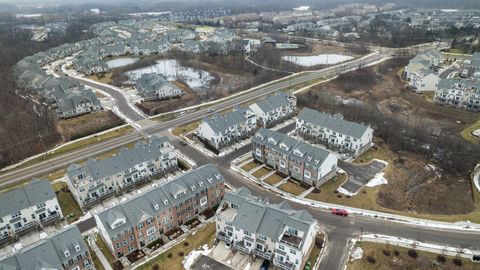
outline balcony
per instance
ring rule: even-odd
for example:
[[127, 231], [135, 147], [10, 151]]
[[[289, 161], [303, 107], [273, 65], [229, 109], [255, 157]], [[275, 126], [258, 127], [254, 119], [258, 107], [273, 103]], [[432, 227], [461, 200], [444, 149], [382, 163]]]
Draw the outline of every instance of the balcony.
[[91, 197], [84, 200], [84, 204], [88, 206], [96, 203], [109, 197], [114, 193], [114, 189], [112, 188], [107, 190], [103, 193], [96, 197]]
[[46, 218], [40, 219], [40, 223], [43, 225], [46, 225], [54, 223], [60, 219], [60, 216], [58, 212], [54, 212], [56, 213], [52, 213], [48, 216]]
[[254, 254], [259, 257], [261, 257], [268, 260], [271, 260], [273, 256], [273, 253], [272, 252], [256, 249], [254, 249]]
[[35, 228], [35, 221], [30, 221], [29, 223], [25, 223], [22, 227], [14, 229], [15, 234], [22, 234], [27, 232], [34, 228]]
[[275, 266], [283, 270], [290, 270], [294, 269], [294, 265], [290, 263], [286, 262], [283, 262], [277, 259], [274, 259], [273, 262], [274, 266]]
[[239, 241], [241, 242], [235, 242], [233, 246], [234, 249], [237, 250], [238, 250], [244, 253], [249, 254], [251, 253], [251, 250], [245, 246], [245, 242], [243, 241]]
[[222, 241], [230, 243], [231, 241], [231, 237], [229, 237], [223, 232], [219, 232], [217, 235], [217, 239], [219, 240], [223, 240]]
[[280, 241], [280, 242], [292, 247], [298, 249], [303, 240], [302, 238], [297, 236], [285, 233], [282, 237]]

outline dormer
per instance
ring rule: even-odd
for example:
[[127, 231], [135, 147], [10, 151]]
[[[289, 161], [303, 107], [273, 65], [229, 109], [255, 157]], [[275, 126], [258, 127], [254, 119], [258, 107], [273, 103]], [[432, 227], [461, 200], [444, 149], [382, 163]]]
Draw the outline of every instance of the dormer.
[[195, 185], [191, 185], [190, 187], [192, 191], [195, 191], [196, 188]]
[[70, 255], [70, 253], [68, 249], [64, 249], [63, 252], [65, 257], [68, 258]]
[[221, 179], [221, 175], [220, 174], [216, 174], [215, 177], [218, 181], [219, 180]]
[[299, 157], [303, 157], [304, 156], [304, 152], [303, 154], [299, 149], [295, 149], [293, 153], [297, 156]]
[[77, 242], [75, 245], [75, 250], [78, 252], [82, 251], [81, 250], [81, 248], [79, 244]]
[[168, 199], [164, 199], [163, 201], [164, 205], [168, 205]]
[[158, 203], [154, 203], [153, 206], [154, 209], [158, 211], [159, 209], [159, 204]]
[[110, 224], [111, 229], [113, 229], [117, 228], [126, 223], [126, 219], [124, 218], [117, 218], [115, 221]]
[[287, 151], [289, 150], [289, 148], [285, 143], [281, 143], [280, 146], [281, 149]]
[[277, 142], [274, 138], [270, 137], [269, 139], [268, 137], [268, 142], [275, 145], [277, 144]]
[[207, 181], [210, 183], [214, 182], [213, 181], [213, 179], [211, 178], [207, 178]]

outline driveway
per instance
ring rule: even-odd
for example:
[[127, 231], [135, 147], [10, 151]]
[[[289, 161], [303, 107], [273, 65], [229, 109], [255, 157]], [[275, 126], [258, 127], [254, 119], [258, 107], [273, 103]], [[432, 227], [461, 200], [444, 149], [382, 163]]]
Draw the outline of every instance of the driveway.
[[192, 269], [197, 270], [207, 270], [211, 269], [220, 270], [230, 270], [234, 269], [214, 259], [204, 255], [203, 255], [193, 264]]
[[368, 164], [364, 165], [355, 165], [338, 159], [338, 164], [340, 168], [344, 170], [348, 175], [348, 180], [341, 187], [347, 191], [351, 193], [355, 194], [365, 185], [378, 173], [384, 169], [386, 165], [383, 163], [378, 161], [374, 161]]

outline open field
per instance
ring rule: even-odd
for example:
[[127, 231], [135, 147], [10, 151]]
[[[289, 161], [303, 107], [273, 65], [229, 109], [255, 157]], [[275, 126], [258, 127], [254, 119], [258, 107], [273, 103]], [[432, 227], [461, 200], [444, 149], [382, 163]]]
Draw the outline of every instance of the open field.
[[92, 113], [83, 115], [67, 119], [60, 120], [57, 125], [57, 129], [62, 136], [67, 140], [72, 140], [86, 136], [119, 126], [125, 123], [121, 119], [110, 111], [100, 111]]
[[[462, 110], [437, 105], [428, 101], [420, 95], [407, 90], [397, 73], [404, 65], [401, 59], [395, 59], [370, 68], [363, 69], [343, 75], [339, 78], [314, 87], [298, 96], [299, 107], [304, 106], [330, 113], [342, 113], [347, 120], [366, 123], [374, 126], [374, 149], [369, 150], [354, 161], [358, 163], [367, 163], [374, 159], [386, 160], [388, 164], [384, 171], [388, 184], [362, 190], [358, 195], [348, 198], [344, 196], [337, 198], [333, 192], [341, 183], [328, 182], [320, 188], [320, 193], [308, 195], [313, 199], [342, 203], [346, 205], [392, 213], [448, 221], [470, 220], [480, 222], [480, 202], [474, 199], [468, 171], [472, 169], [470, 163], [475, 162], [470, 158], [480, 152], [475, 150], [478, 146], [464, 141], [460, 133], [478, 121], [478, 114]], [[442, 149], [446, 158], [442, 161], [420, 147], [413, 147], [414, 142], [424, 142], [431, 143], [434, 149]], [[408, 134], [404, 133], [390, 134], [402, 129], [413, 131]]]
[[63, 182], [59, 182], [52, 185], [63, 213], [66, 219], [70, 223], [76, 221], [79, 217], [83, 216], [83, 212], [78, 205], [70, 191], [68, 189], [67, 184]]
[[294, 195], [297, 196], [301, 194], [306, 191], [306, 189], [299, 185], [293, 182], [289, 181], [287, 181], [287, 182], [279, 186], [279, 189]]
[[199, 127], [200, 122], [196, 121], [198, 122], [193, 122], [188, 124], [184, 126], [176, 127], [172, 130], [172, 134], [176, 136], [178, 136], [186, 134], [193, 131]]
[[269, 184], [272, 185], [273, 185], [281, 181], [283, 178], [277, 174], [274, 174], [270, 176], [263, 181]]
[[215, 223], [208, 223], [205, 227], [198, 231], [193, 235], [189, 235], [186, 239], [180, 242], [176, 245], [160, 254], [155, 258], [138, 268], [139, 269], [151, 270], [156, 265], [161, 267], [158, 269], [179, 270], [183, 270], [182, 259], [187, 255], [193, 250], [198, 249], [206, 244], [210, 247], [212, 247], [216, 232]]
[[476, 263], [464, 258], [441, 255], [433, 253], [416, 250], [414, 252], [410, 251], [412, 256], [409, 255], [409, 249], [392, 245], [388, 245], [376, 243], [364, 242], [357, 242], [356, 246], [361, 247], [364, 253], [363, 258], [347, 263], [347, 270], [402, 270], [406, 269], [427, 270], [433, 269], [444, 270], [453, 270], [457, 269], [468, 270], [480, 269], [480, 264]]

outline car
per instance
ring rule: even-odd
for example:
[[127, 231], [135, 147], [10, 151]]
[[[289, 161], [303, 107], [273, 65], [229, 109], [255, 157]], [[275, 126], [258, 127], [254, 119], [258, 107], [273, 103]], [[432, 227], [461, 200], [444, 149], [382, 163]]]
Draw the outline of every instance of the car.
[[215, 112], [215, 109], [212, 108], [207, 110], [208, 113], [212, 113]]
[[480, 255], [473, 255], [472, 257], [472, 261], [478, 263], [480, 263]]
[[225, 249], [230, 250], [232, 245], [230, 242], [225, 242]]
[[260, 268], [260, 270], [268, 270], [270, 266], [270, 261], [268, 260], [264, 260]]
[[332, 214], [342, 216], [348, 216], [348, 211], [344, 209], [341, 209], [333, 208], [331, 212]]
[[181, 146], [187, 146], [187, 144], [184, 140], [180, 140], [179, 143]]

